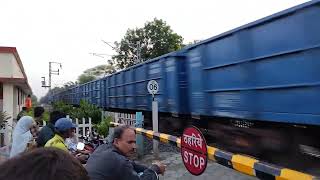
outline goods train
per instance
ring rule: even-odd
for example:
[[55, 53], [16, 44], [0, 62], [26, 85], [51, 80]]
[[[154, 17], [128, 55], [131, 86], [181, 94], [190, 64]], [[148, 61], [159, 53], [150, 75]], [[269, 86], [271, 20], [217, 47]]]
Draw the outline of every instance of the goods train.
[[51, 100], [56, 101], [61, 100], [77, 106], [82, 98], [106, 110], [122, 112], [127, 111], [142, 111], [147, 113], [151, 111], [152, 98], [147, 89], [148, 80], [156, 80], [159, 84], [159, 93], [154, 97], [159, 103], [159, 112], [168, 116], [160, 124], [176, 121], [183, 123], [183, 121], [195, 123], [202, 127], [217, 141], [224, 140], [226, 148], [236, 145], [232, 151], [242, 152], [246, 149], [255, 150], [256, 156], [268, 154], [269, 150], [273, 152], [285, 152], [294, 156], [298, 153], [308, 154], [314, 158], [320, 157], [320, 56], [320, 1], [316, 0], [302, 4], [256, 21], [176, 51], [147, 61], [100, 79], [83, 84], [53, 95]]

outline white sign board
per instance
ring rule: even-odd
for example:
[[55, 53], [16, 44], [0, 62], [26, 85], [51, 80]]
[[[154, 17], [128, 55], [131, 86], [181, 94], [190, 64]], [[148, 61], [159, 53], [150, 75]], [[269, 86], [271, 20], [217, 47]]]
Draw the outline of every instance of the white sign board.
[[157, 94], [158, 90], [159, 90], [159, 86], [157, 82], [154, 80], [152, 80], [148, 82], [147, 88], [149, 93], [153, 95], [156, 94]]

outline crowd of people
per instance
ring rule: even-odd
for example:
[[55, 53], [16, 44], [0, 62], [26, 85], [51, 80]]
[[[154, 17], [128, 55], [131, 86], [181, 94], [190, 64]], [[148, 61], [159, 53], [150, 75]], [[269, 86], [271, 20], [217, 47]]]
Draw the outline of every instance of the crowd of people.
[[13, 131], [12, 142], [12, 146], [9, 159], [0, 165], [1, 172], [0, 175], [0, 180], [30, 180], [56, 179], [69, 180], [88, 180], [86, 179], [96, 180], [157, 180], [159, 174], [164, 174], [166, 166], [159, 162], [157, 162], [148, 167], [138, 164], [130, 159], [135, 152], [136, 148], [135, 131], [128, 126], [120, 126], [115, 128], [113, 133], [108, 139], [107, 143], [99, 146], [89, 157], [89, 152], [77, 149], [75, 138], [75, 130], [76, 126], [64, 113], [57, 111], [50, 112], [50, 119], [47, 125], [39, 131], [38, 123], [43, 119], [44, 108], [40, 107], [34, 107], [34, 117], [25, 115], [21, 115]]

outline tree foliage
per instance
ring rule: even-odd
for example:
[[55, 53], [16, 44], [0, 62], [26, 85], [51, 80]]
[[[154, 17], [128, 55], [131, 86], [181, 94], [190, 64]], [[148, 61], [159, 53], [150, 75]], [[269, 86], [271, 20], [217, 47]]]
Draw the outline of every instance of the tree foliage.
[[97, 130], [98, 134], [103, 135], [105, 138], [108, 135], [110, 123], [112, 121], [112, 117], [108, 116], [95, 126], [95, 127]]
[[96, 124], [100, 122], [101, 120], [101, 110], [96, 106], [87, 102], [88, 101], [82, 100], [80, 102], [80, 106], [78, 107], [74, 107], [71, 105], [65, 104], [64, 102], [60, 101], [53, 104], [53, 110], [55, 110], [63, 112], [68, 115], [73, 119], [78, 118], [78, 119], [87, 118], [91, 117], [93, 123]]
[[97, 66], [96, 66], [92, 68], [88, 69], [84, 71], [85, 74], [89, 74], [97, 77], [106, 75], [111, 74], [117, 71], [115, 69], [112, 65], [99, 65]]
[[[49, 118], [50, 114], [48, 110], [47, 112], [46, 108], [43, 114], [42, 120], [48, 122], [49, 120]], [[34, 108], [32, 108], [25, 114], [29, 116], [30, 116], [34, 118]]]
[[32, 105], [34, 107], [38, 106], [38, 99], [35, 95], [31, 95]]
[[78, 84], [77, 80], [76, 82], [70, 81], [66, 83], [63, 85], [64, 90], [65, 89], [72, 88], [73, 87], [78, 85]]
[[83, 84], [94, 80], [97, 78], [93, 75], [87, 74], [81, 74], [78, 78], [78, 79], [79, 84]]
[[116, 72], [114, 66], [110, 65], [100, 65], [92, 68], [90, 68], [84, 71], [84, 73], [79, 76], [78, 79], [79, 84], [83, 84], [102, 77], [106, 75], [112, 74], [112, 73]]
[[118, 54], [112, 57], [111, 64], [116, 64], [118, 68], [122, 69], [134, 65], [137, 58], [137, 44], [138, 42], [141, 48], [140, 54], [141, 58], [140, 61], [142, 62], [162, 55], [180, 49], [183, 45], [183, 38], [172, 30], [170, 26], [164, 21], [160, 19], [155, 18], [153, 21], [145, 23], [144, 27], [132, 29], [128, 29], [125, 35], [121, 41], [115, 43], [118, 50]]
[[71, 116], [72, 118], [73, 116], [73, 109], [74, 109], [72, 105], [65, 104], [64, 102], [60, 101], [53, 103], [53, 107], [52, 105], [54, 111], [59, 111]]
[[7, 120], [11, 118], [5, 111], [0, 111], [0, 131], [4, 126], [5, 128], [5, 122], [6, 124]]

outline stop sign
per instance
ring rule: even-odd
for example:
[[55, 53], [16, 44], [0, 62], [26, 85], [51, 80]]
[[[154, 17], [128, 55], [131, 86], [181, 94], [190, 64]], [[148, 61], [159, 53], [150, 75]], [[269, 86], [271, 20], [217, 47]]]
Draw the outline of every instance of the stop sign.
[[181, 154], [183, 162], [186, 168], [191, 174], [196, 175], [200, 175], [205, 171], [207, 164], [207, 145], [205, 140], [200, 130], [195, 127], [189, 127], [185, 129], [181, 138]]

